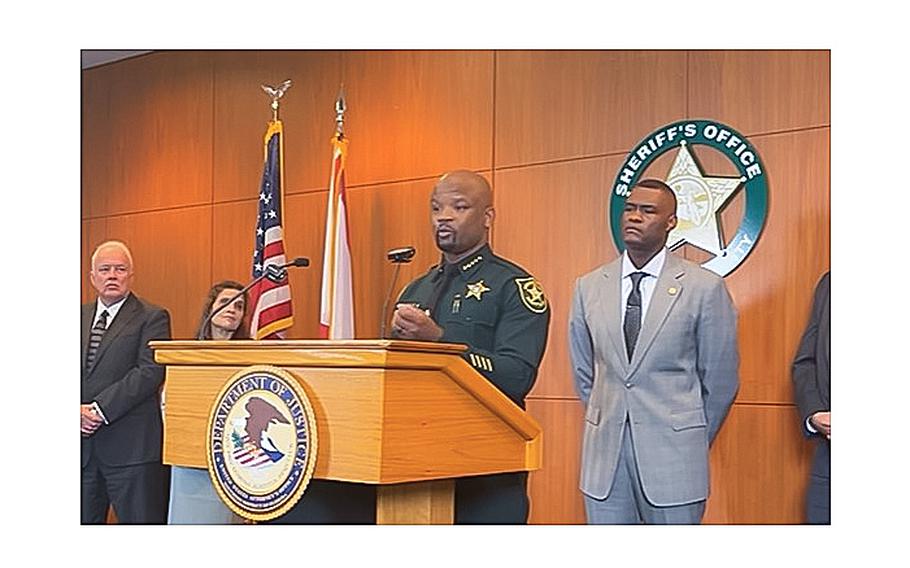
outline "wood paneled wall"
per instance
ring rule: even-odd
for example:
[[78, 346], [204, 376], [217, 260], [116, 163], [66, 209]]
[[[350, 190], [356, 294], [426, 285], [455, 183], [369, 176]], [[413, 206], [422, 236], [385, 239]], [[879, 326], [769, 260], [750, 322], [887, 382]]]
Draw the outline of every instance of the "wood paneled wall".
[[[310, 256], [311, 268], [291, 273], [296, 323], [289, 337], [316, 338], [324, 222], [335, 95], [343, 82], [349, 106], [345, 130], [351, 142], [347, 173], [357, 335], [364, 338], [378, 335], [381, 304], [393, 270], [383, 259], [387, 248], [411, 244], [418, 248], [416, 260], [402, 269], [401, 284], [418, 275], [438, 258], [430, 235], [427, 202], [435, 178], [450, 169], [469, 168], [486, 174], [493, 182], [497, 217], [492, 239], [496, 251], [526, 267], [543, 282], [553, 309], [549, 344], [528, 408], [545, 429], [544, 468], [531, 476], [532, 523], [584, 523], [582, 500], [577, 489], [582, 412], [571, 382], [566, 335], [568, 310], [574, 278], [617, 256], [608, 221], [609, 191], [615, 171], [633, 144], [660, 125], [689, 117], [720, 120], [747, 135], [760, 151], [770, 180], [769, 212], [764, 232], [748, 260], [726, 280], [740, 314], [741, 390], [711, 453], [712, 488], [706, 523], [801, 523], [811, 446], [800, 436], [788, 369], [808, 313], [815, 281], [830, 267], [829, 175], [830, 85], [828, 51], [572, 51], [303, 52], [159, 52], [83, 72], [82, 260], [84, 301], [93, 297], [86, 274], [92, 247], [109, 237], [125, 240], [135, 253], [137, 293], [171, 310], [175, 338], [192, 337], [207, 286], [219, 279], [248, 280], [264, 128], [271, 112], [258, 85], [293, 78], [294, 84], [281, 105], [286, 135], [287, 238], [289, 254]], [[742, 209], [734, 202], [723, 217], [735, 226]], [[701, 155], [706, 168], [724, 168], [722, 161]], [[666, 161], [654, 165], [656, 175], [665, 175]]]

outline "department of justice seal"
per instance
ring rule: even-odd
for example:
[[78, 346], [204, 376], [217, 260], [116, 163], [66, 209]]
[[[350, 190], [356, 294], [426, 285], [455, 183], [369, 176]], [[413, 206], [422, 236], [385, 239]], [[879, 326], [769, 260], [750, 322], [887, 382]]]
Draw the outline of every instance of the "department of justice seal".
[[256, 521], [268, 520], [285, 514], [301, 497], [314, 471], [317, 451], [317, 441], [315, 415], [304, 390], [291, 374], [275, 367], [259, 365], [241, 370], [231, 377], [217, 397], [209, 417], [206, 448], [209, 474], [218, 493], [228, 507], [242, 517]]
[[[724, 277], [736, 269], [750, 253], [762, 231], [768, 210], [768, 195], [767, 174], [756, 149], [737, 131], [719, 122], [707, 120], [685, 120], [662, 127], [651, 133], [635, 146], [620, 167], [613, 185], [610, 209], [611, 228], [614, 242], [620, 252], [625, 249], [621, 236], [621, 219], [626, 198], [649, 165], [661, 155], [672, 150], [677, 151], [673, 165], [665, 178], [658, 176], [672, 188], [677, 197], [677, 227], [669, 234], [667, 245], [671, 250], [687, 243], [714, 255], [701, 266]], [[707, 176], [695, 158], [695, 146], [708, 146], [720, 152], [735, 166], [739, 177]], [[725, 206], [741, 190], [745, 190], [745, 205], [742, 221], [729, 243], [725, 243], [720, 230], [719, 215]]]

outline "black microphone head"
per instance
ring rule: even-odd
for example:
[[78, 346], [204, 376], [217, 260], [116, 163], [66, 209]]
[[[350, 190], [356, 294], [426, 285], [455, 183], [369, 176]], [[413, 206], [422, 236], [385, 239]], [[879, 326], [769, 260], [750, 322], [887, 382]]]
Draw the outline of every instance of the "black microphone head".
[[308, 258], [304, 257], [297, 257], [289, 264], [298, 267], [308, 267], [310, 262]]
[[416, 253], [416, 248], [408, 246], [410, 247], [403, 247], [389, 250], [387, 253], [388, 260], [394, 263], [408, 263], [412, 260]]

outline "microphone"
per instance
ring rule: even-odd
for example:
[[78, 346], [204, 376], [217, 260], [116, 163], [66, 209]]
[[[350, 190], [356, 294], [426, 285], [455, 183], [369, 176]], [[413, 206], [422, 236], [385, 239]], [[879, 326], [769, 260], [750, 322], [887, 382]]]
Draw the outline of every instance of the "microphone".
[[255, 285], [264, 279], [267, 279], [277, 284], [284, 280], [287, 275], [287, 268], [292, 267], [305, 267], [309, 265], [309, 259], [305, 257], [297, 257], [291, 261], [280, 265], [267, 265], [265, 269], [261, 275], [257, 277], [220, 307], [212, 311], [203, 323], [196, 338], [198, 340], [203, 340], [205, 331], [215, 316], [242, 296]]
[[387, 259], [395, 265], [395, 269], [391, 283], [383, 306], [380, 331], [380, 339], [386, 339], [386, 322], [388, 315], [388, 308], [394, 289], [395, 284], [402, 264], [411, 262], [416, 253], [416, 248], [409, 246], [389, 250], [387, 253]]
[[281, 268], [294, 267], [308, 267], [310, 262], [308, 258], [304, 257], [297, 257], [291, 261], [280, 266]]
[[266, 278], [273, 282], [278, 283], [287, 276], [287, 268], [292, 267], [307, 267], [309, 264], [309, 259], [305, 257], [298, 257], [289, 262], [279, 265], [268, 265], [266, 268]]
[[394, 263], [409, 263], [413, 258], [416, 253], [416, 249], [413, 247], [402, 247], [400, 248], [392, 249], [387, 252], [387, 256], [388, 260]]

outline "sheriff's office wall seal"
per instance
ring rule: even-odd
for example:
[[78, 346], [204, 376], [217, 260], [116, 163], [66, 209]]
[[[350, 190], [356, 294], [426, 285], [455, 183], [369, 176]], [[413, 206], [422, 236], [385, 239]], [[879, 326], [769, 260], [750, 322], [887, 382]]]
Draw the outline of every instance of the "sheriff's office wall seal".
[[[728, 126], [712, 120], [685, 120], [659, 128], [637, 143], [620, 168], [613, 184], [610, 211], [611, 228], [614, 242], [620, 252], [625, 249], [621, 236], [621, 218], [626, 198], [649, 165], [661, 155], [672, 150], [677, 150], [675, 162], [664, 180], [677, 194], [677, 227], [670, 233], [667, 244], [671, 250], [687, 243], [713, 254], [713, 258], [703, 263], [703, 267], [724, 277], [736, 269], [750, 253], [762, 232], [768, 209], [768, 192], [767, 173], [757, 151], [744, 136]], [[696, 147], [700, 145], [708, 146], [719, 151], [734, 164], [740, 176], [734, 177], [712, 176], [703, 171], [696, 158]], [[719, 212], [740, 191], [745, 191], [744, 217], [729, 244], [723, 242], [718, 219]], [[661, 176], [648, 174], [652, 178]]]
[[317, 452], [317, 437], [315, 415], [304, 390], [289, 372], [270, 366], [252, 366], [238, 372], [229, 379], [218, 396], [210, 413], [207, 434], [207, 460], [209, 473], [217, 492], [230, 509], [242, 517], [256, 521], [268, 520], [285, 514], [301, 497], [314, 471]]

